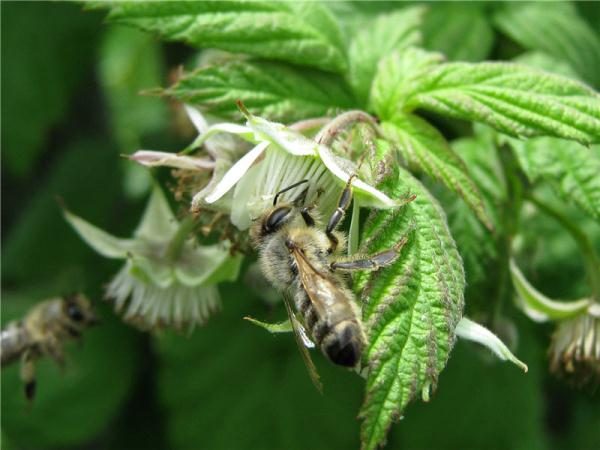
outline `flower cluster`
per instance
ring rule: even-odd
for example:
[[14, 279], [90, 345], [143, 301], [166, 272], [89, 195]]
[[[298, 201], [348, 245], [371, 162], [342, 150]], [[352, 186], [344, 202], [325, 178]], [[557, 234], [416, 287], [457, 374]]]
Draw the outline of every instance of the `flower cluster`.
[[83, 239], [100, 254], [108, 258], [122, 259], [127, 262], [108, 285], [105, 296], [115, 301], [116, 311], [124, 313], [124, 319], [143, 329], [171, 326], [180, 329], [185, 327], [190, 328], [197, 324], [202, 324], [219, 305], [219, 294], [216, 286], [218, 282], [237, 278], [242, 257], [230, 255], [230, 243], [224, 242], [209, 246], [198, 246], [192, 236], [194, 223], [191, 217], [178, 222], [174, 216], [162, 191], [155, 187], [140, 224], [131, 239], [121, 239], [110, 235], [66, 210], [65, 217]]
[[548, 298], [532, 286], [526, 279], [513, 260], [511, 263], [511, 272], [513, 283], [517, 292], [517, 304], [528, 317], [537, 322], [553, 321], [557, 323], [556, 329], [553, 335], [549, 351], [551, 372], [575, 386], [593, 385], [600, 382], [600, 305], [591, 298], [586, 298], [573, 301], [559, 301]]

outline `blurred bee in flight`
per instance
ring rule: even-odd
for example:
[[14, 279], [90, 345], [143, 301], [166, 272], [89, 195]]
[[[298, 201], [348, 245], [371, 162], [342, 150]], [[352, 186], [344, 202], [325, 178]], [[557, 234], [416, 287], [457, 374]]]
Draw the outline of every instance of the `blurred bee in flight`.
[[352, 196], [351, 186], [354, 176], [351, 176], [340, 196], [337, 207], [324, 228], [313, 211], [314, 206], [302, 206], [308, 189], [306, 189], [291, 203], [277, 203], [282, 194], [308, 182], [303, 180], [282, 190], [275, 195], [272, 208], [264, 213], [255, 223], [251, 230], [252, 241], [259, 254], [259, 263], [266, 278], [274, 287], [283, 293], [284, 301], [298, 344], [312, 380], [320, 391], [321, 386], [318, 375], [306, 348], [317, 345], [328, 359], [339, 366], [358, 367], [366, 342], [366, 336], [362, 324], [360, 311], [354, 295], [348, 286], [344, 273], [363, 270], [373, 271], [389, 265], [395, 261], [402, 247], [407, 242], [405, 237], [391, 249], [369, 256], [344, 257], [346, 250], [346, 235], [336, 230], [351, 202]]
[[62, 367], [64, 363], [64, 356], [63, 345], [65, 340], [79, 338], [84, 330], [98, 321], [89, 300], [81, 294], [75, 294], [61, 298], [51, 299], [35, 305], [22, 320], [9, 323], [0, 333], [0, 358], [2, 368], [19, 359], [21, 364], [20, 376], [24, 384], [25, 397], [30, 401], [34, 399], [36, 386], [35, 371], [36, 361], [41, 357], [47, 355], [56, 361]]

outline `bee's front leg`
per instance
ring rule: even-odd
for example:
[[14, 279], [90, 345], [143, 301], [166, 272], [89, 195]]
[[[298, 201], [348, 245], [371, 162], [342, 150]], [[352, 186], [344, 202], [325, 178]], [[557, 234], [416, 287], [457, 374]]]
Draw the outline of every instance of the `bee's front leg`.
[[35, 356], [32, 350], [27, 350], [23, 352], [21, 358], [20, 377], [24, 385], [24, 391], [26, 399], [30, 402], [34, 400], [36, 388], [35, 369]]
[[406, 235], [392, 248], [364, 258], [360, 258], [343, 261], [335, 261], [330, 264], [331, 269], [335, 271], [345, 271], [349, 272], [354, 271], [364, 271], [362, 270], [373, 271], [378, 270], [379, 268], [387, 266], [393, 263], [398, 257], [402, 248], [408, 240]]
[[349, 208], [352, 198], [352, 192], [351, 187], [352, 181], [357, 175], [351, 175], [339, 199], [337, 207], [330, 217], [325, 231], [331, 245], [328, 250], [328, 254], [334, 253], [340, 240], [334, 235], [334, 231], [343, 218], [347, 209]]

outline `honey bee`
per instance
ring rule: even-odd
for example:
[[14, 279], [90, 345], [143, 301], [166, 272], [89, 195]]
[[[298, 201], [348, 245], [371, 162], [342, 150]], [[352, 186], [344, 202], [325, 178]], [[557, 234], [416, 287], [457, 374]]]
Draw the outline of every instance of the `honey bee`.
[[314, 206], [302, 206], [308, 189], [304, 190], [296, 199], [289, 203], [277, 203], [282, 194], [308, 182], [303, 180], [282, 190], [275, 195], [272, 208], [265, 212], [254, 224], [251, 229], [252, 242], [259, 254], [259, 264], [267, 280], [284, 295], [285, 304], [302, 354], [314, 383], [320, 388], [318, 376], [306, 349], [316, 344], [330, 361], [338, 365], [351, 368], [358, 366], [366, 343], [366, 337], [355, 296], [348, 286], [345, 274], [353, 271], [368, 270], [373, 271], [389, 265], [395, 261], [406, 240], [405, 238], [391, 249], [369, 256], [344, 257], [347, 241], [344, 233], [336, 229], [351, 203], [353, 174], [349, 179], [340, 196], [337, 207], [323, 229], [320, 219], [313, 213]]
[[51, 356], [61, 367], [64, 363], [63, 342], [70, 338], [79, 338], [84, 329], [98, 322], [89, 300], [81, 294], [75, 294], [61, 298], [51, 299], [35, 305], [28, 313], [23, 320], [9, 323], [0, 333], [0, 359], [2, 368], [20, 358], [21, 364], [20, 377], [24, 384], [25, 397], [30, 401], [34, 399], [36, 386], [35, 371], [35, 362], [44, 355]]

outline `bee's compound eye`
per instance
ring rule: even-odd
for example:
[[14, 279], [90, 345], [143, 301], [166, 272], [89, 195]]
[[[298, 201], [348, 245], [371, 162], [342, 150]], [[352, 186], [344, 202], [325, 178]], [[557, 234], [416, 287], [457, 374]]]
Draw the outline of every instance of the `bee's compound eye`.
[[78, 305], [77, 305], [73, 303], [69, 303], [67, 307], [67, 313], [69, 317], [73, 320], [77, 322], [79, 322], [83, 321], [84, 317], [84, 316]]
[[267, 218], [263, 226], [263, 231], [265, 234], [274, 232], [278, 230], [286, 222], [287, 218], [291, 211], [291, 208], [287, 206], [282, 206], [272, 211], [270, 215]]

